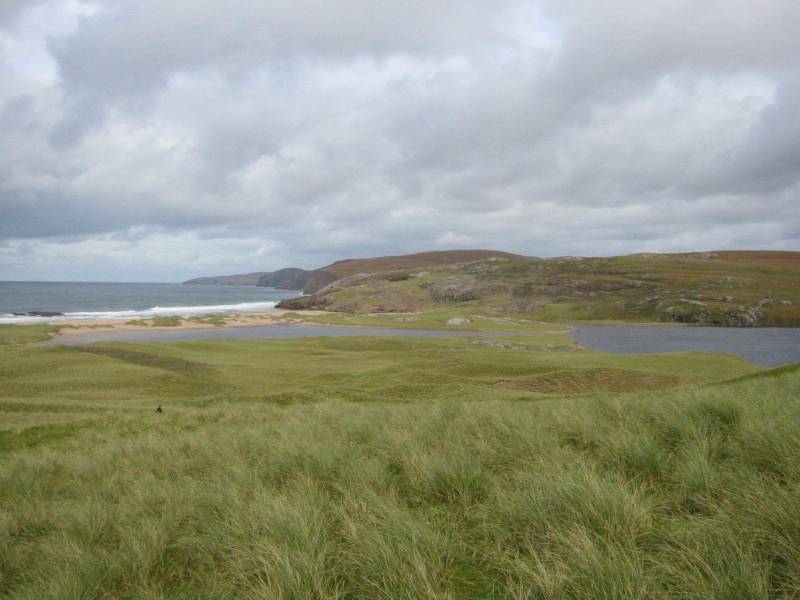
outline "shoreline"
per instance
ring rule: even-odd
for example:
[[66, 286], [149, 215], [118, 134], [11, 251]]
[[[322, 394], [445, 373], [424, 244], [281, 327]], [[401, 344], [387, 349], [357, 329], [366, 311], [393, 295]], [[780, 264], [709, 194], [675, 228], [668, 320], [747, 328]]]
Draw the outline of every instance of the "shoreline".
[[[300, 311], [274, 308], [263, 312], [197, 315], [188, 317], [175, 315], [179, 320], [176, 324], [159, 325], [152, 322], [162, 317], [151, 317], [139, 319], [106, 318], [96, 319], [78, 319], [63, 321], [46, 321], [36, 324], [58, 328], [48, 342], [69, 341], [96, 333], [118, 332], [125, 333], [148, 332], [215, 331], [256, 327], [291, 325], [310, 327], [321, 327], [371, 329], [399, 329], [413, 331], [417, 328], [385, 323], [359, 324], [331, 323], [309, 321], [304, 318], [286, 317], [287, 314], [317, 317], [343, 314], [335, 311], [313, 310]], [[739, 328], [698, 326], [684, 323], [662, 323], [606, 321], [575, 321], [567, 323], [553, 323], [553, 330], [531, 332], [502, 330], [437, 327], [432, 324], [424, 330], [448, 332], [459, 331], [466, 333], [505, 335], [523, 335], [527, 333], [538, 335], [573, 335], [578, 327], [600, 327], [670, 328], [691, 329], [697, 328], [726, 329], [741, 329]], [[211, 322], [215, 318], [221, 318], [221, 322]], [[19, 326], [29, 326], [35, 324], [26, 323]], [[385, 316], [382, 312], [373, 316]]]
[[[314, 322], [313, 318], [339, 314], [329, 311], [304, 311], [302, 316], [295, 311], [271, 310], [267, 312], [207, 317], [175, 318], [171, 324], [147, 324], [143, 319], [134, 322], [111, 319], [85, 320], [50, 328], [50, 338], [39, 342], [43, 346], [74, 345], [101, 342], [143, 343], [192, 341], [222, 339], [277, 339], [324, 336], [360, 336], [441, 337], [513, 337], [517, 336], [552, 337], [562, 336], [571, 339], [575, 345], [598, 352], [612, 354], [658, 354], [680, 352], [719, 352], [735, 355], [755, 365], [773, 367], [796, 363], [800, 358], [796, 350], [800, 328], [745, 328], [666, 326], [649, 327], [645, 324], [602, 325], [597, 323], [572, 323], [565, 330], [509, 331], [442, 328], [433, 323], [424, 328], [393, 326], [385, 324]], [[647, 334], [647, 330], [662, 330], [655, 338]]]
[[[190, 317], [177, 316], [181, 321], [174, 325], [157, 325], [152, 323], [155, 318], [127, 319], [116, 318], [94, 319], [80, 319], [61, 321], [44, 321], [38, 324], [60, 328], [53, 335], [51, 341], [79, 336], [95, 332], [108, 332], [115, 331], [132, 332], [155, 331], [212, 330], [218, 330], [227, 328], [261, 326], [288, 324], [307, 324], [302, 319], [284, 318], [287, 313], [297, 312], [281, 309], [273, 309], [268, 312], [230, 314], [222, 316], [224, 323], [216, 324], [206, 320], [218, 315], [198, 315]], [[303, 313], [312, 316], [330, 314], [326, 311], [308, 311]], [[32, 325], [28, 323], [19, 325]]]
[[[424, 337], [432, 335], [491, 335], [498, 336], [529, 335], [542, 336], [565, 335], [574, 330], [574, 326], [558, 325], [552, 329], [531, 331], [485, 328], [480, 329], [446, 326], [432, 323], [424, 327], [405, 327], [400, 323], [395, 324], [383, 322], [367, 323], [351, 323], [329, 322], [313, 319], [317, 317], [336, 316], [343, 314], [334, 311], [314, 310], [297, 311], [282, 309], [272, 309], [264, 312], [220, 314], [186, 317], [165, 317], [174, 321], [168, 324], [159, 324], [160, 317], [130, 320], [116, 318], [88, 319], [42, 323], [57, 329], [44, 344], [71, 344], [95, 341], [113, 341], [112, 337], [120, 336], [118, 341], [133, 341], [139, 338], [179, 339], [181, 333], [187, 334], [187, 339], [206, 339], [193, 334], [209, 332], [209, 339], [228, 337], [223, 333], [239, 330], [244, 332], [275, 328], [276, 337], [284, 337], [276, 330], [300, 328], [304, 329], [362, 331], [366, 334], [387, 335], [389, 331], [400, 335], [419, 335]], [[376, 313], [368, 316], [386, 317], [385, 313]], [[251, 337], [245, 333], [242, 338]], [[418, 313], [401, 313], [405, 315]]]

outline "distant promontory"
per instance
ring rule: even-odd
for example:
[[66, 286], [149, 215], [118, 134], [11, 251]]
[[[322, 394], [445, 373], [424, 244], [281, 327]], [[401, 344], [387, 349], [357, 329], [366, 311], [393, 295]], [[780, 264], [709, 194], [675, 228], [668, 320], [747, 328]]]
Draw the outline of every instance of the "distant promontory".
[[280, 301], [278, 308], [290, 310], [319, 310], [355, 314], [393, 313], [407, 315], [440, 310], [449, 307], [502, 319], [528, 318], [543, 321], [655, 322], [742, 327], [800, 327], [800, 252], [752, 250], [695, 252], [671, 254], [636, 254], [625, 256], [536, 258], [489, 250], [458, 250], [340, 261], [313, 271], [285, 269], [271, 273], [241, 275], [192, 281], [268, 286], [283, 289], [302, 289], [305, 295]]
[[500, 251], [486, 250], [454, 250], [450, 251], [432, 251], [400, 256], [342, 260], [315, 270], [306, 270], [298, 268], [286, 268], [271, 272], [255, 272], [243, 274], [201, 277], [188, 280], [182, 283], [196, 285], [235, 285], [267, 287], [284, 290], [303, 290], [304, 294], [314, 294], [337, 280], [357, 274], [368, 274], [405, 269], [430, 268], [467, 262], [494, 257], [516, 257], [516, 255]]

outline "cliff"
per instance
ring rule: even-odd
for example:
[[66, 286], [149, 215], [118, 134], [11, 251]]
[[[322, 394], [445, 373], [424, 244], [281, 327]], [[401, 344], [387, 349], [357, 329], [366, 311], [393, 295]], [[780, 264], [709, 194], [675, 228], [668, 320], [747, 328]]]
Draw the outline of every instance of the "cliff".
[[265, 274], [261, 277], [257, 283], [258, 286], [286, 290], [304, 290], [308, 283], [314, 276], [315, 272], [297, 268], [285, 268], [274, 272]]
[[252, 273], [229, 275], [200, 277], [184, 281], [183, 284], [198, 285], [230, 285], [235, 286], [239, 285], [246, 286], [256, 286], [262, 277], [271, 273], [266, 272], [254, 272]]

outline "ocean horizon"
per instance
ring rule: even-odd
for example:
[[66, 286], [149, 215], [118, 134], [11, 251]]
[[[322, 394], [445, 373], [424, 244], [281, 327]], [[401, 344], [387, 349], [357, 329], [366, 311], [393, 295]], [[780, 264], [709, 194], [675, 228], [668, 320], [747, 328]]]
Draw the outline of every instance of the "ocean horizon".
[[260, 312], [274, 308], [280, 300], [301, 294], [301, 290], [282, 290], [252, 286], [194, 285], [157, 282], [66, 282], [44, 281], [0, 281], [0, 324], [22, 324], [101, 319], [132, 319], [162, 316], [194, 316], [217, 313], [237, 313]]

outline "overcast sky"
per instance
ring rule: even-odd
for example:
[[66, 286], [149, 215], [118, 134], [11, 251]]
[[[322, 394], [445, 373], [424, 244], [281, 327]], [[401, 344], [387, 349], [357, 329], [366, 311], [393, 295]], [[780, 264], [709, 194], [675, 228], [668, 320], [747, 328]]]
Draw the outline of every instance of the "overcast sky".
[[540, 256], [736, 248], [800, 249], [800, 3], [796, 0], [479, 0], [297, 0], [290, 2], [239, 0], [0, 0], [0, 279], [171, 281], [195, 276], [299, 266], [316, 268], [339, 258], [455, 248], [493, 248]]

